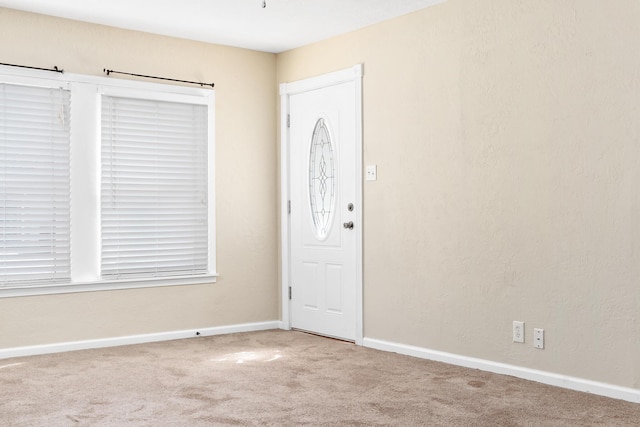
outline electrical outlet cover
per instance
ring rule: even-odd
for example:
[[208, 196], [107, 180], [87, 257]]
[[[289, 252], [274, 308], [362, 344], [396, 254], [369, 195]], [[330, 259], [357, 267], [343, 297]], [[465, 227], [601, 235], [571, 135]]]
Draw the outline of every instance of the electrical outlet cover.
[[513, 321], [513, 342], [520, 343], [524, 343], [525, 341], [524, 326], [524, 322], [520, 321]]
[[544, 329], [534, 328], [534, 348], [540, 349], [544, 349]]

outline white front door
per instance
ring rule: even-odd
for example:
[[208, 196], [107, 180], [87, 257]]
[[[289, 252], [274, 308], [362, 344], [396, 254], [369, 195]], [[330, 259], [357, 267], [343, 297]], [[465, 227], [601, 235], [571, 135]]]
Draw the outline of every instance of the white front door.
[[319, 87], [288, 95], [289, 121], [289, 188], [290, 212], [289, 216], [290, 302], [290, 327], [355, 342], [358, 336], [360, 305], [358, 288], [361, 268], [358, 254], [361, 222], [360, 170], [361, 124], [359, 110], [359, 78], [322, 86], [325, 76], [318, 79]]

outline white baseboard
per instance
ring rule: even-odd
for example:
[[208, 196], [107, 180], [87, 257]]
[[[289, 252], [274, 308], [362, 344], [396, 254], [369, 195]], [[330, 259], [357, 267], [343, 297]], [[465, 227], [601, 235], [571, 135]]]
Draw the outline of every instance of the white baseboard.
[[537, 370], [512, 365], [474, 358], [413, 346], [369, 338], [364, 338], [362, 346], [366, 347], [446, 363], [459, 366], [512, 376], [545, 384], [578, 391], [585, 392], [640, 404], [640, 389], [627, 388], [609, 384]]
[[279, 321], [279, 329], [284, 330], [291, 330], [291, 327], [290, 327], [282, 321]]
[[252, 323], [196, 329], [137, 335], [91, 340], [57, 343], [52, 344], [0, 349], [0, 359], [62, 352], [80, 350], [110, 347], [164, 341], [202, 336], [210, 336], [234, 333], [277, 329], [281, 326], [279, 321], [272, 321], [268, 322]]

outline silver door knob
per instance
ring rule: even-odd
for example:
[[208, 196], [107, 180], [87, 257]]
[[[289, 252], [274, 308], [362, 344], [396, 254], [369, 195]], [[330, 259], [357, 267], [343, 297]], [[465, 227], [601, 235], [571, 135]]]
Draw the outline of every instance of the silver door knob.
[[352, 230], [354, 228], [354, 224], [353, 221], [351, 221], [343, 223], [343, 227], [346, 229]]

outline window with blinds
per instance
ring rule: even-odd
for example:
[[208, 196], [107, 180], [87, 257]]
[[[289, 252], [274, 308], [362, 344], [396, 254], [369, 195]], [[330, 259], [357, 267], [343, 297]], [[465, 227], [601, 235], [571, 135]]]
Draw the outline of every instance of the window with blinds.
[[214, 91], [206, 89], [9, 67], [0, 64], [0, 298], [33, 295], [212, 283], [216, 282], [215, 197]]
[[69, 281], [70, 275], [70, 134], [69, 125], [70, 91], [65, 89], [0, 83], [0, 287]]
[[102, 95], [101, 121], [101, 278], [106, 279], [118, 279], [196, 275], [208, 273], [208, 212], [207, 187], [208, 107], [204, 105]]

